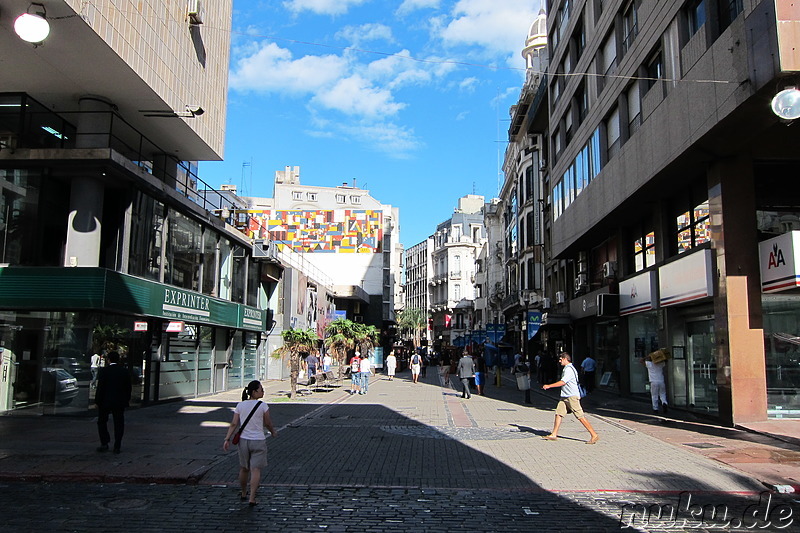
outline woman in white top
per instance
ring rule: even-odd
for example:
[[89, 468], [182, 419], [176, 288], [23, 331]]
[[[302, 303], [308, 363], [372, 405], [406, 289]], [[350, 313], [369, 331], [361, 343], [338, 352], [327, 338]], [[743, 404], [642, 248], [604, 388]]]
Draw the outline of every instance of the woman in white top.
[[268, 429], [273, 437], [278, 436], [272, 423], [268, 405], [260, 400], [264, 395], [263, 387], [259, 381], [251, 381], [244, 390], [242, 394], [242, 401], [236, 406], [231, 424], [228, 429], [223, 446], [224, 451], [228, 451], [233, 435], [239, 430], [240, 422], [246, 421], [252, 411], [253, 413], [242, 430], [238, 446], [240, 466], [239, 479], [241, 490], [240, 496], [243, 501], [247, 496], [248, 476], [249, 478], [250, 491], [249, 506], [256, 506], [256, 493], [261, 477], [261, 469], [267, 466], [267, 452], [264, 428]]
[[389, 380], [393, 380], [395, 374], [397, 361], [394, 352], [390, 352], [386, 359], [387, 373], [389, 377]]
[[360, 365], [361, 383], [361, 389], [358, 394], [365, 395], [368, 393], [369, 379], [372, 375], [372, 365], [367, 355], [361, 359]]

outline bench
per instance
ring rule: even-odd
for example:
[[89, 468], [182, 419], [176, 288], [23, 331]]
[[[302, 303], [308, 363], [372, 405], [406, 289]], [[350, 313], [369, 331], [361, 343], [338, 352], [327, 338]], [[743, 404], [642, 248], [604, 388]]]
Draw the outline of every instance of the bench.
[[313, 386], [313, 390], [316, 391], [322, 389], [323, 392], [330, 392], [334, 388], [341, 385], [339, 384], [334, 371], [329, 371], [325, 372], [318, 372], [311, 377], [314, 379], [313, 383], [309, 382], [309, 387]]

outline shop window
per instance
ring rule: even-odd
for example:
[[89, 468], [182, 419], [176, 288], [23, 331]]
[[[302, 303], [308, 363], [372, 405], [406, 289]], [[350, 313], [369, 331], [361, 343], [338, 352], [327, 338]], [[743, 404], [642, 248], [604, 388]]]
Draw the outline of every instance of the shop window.
[[677, 250], [679, 254], [687, 251], [702, 244], [710, 241], [710, 231], [708, 199], [696, 205], [693, 209], [686, 211], [678, 215], [676, 219], [677, 233]]

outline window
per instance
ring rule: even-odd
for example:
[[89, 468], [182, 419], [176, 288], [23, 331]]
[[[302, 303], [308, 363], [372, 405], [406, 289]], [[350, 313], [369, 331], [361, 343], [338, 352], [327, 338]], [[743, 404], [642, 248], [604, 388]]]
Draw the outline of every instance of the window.
[[296, 201], [300, 201], [304, 198], [303, 197], [302, 191], [292, 191], [292, 199]]
[[308, 191], [307, 196], [308, 201], [317, 201], [317, 193], [313, 192], [309, 192]]
[[361, 197], [359, 196], [352, 196], [351, 195], [350, 200], [352, 204], [361, 204]]
[[574, 96], [576, 109], [578, 121], [579, 126], [584, 120], [588, 111], [588, 99], [585, 85], [586, 84], [582, 83], [577, 89]]
[[573, 124], [573, 111], [572, 106], [569, 106], [566, 111], [564, 117], [565, 140], [565, 144], [568, 145], [572, 139], [574, 131]]
[[579, 60], [583, 53], [586, 45], [586, 36], [583, 24], [581, 20], [577, 24], [575, 29], [573, 33], [573, 45], [575, 54], [575, 58], [576, 62]]
[[661, 48], [652, 53], [645, 65], [645, 77], [646, 91], [649, 91], [657, 82], [663, 78], [663, 58]]
[[705, 0], [691, 0], [687, 5], [687, 13], [689, 37], [694, 36], [705, 23], [706, 19], [705, 6]]
[[636, 3], [634, 0], [631, 0], [624, 9], [622, 17], [622, 30], [623, 34], [622, 39], [622, 50], [623, 54], [629, 50], [638, 33], [638, 23]]
[[721, 34], [743, 11], [743, 0], [719, 0], [718, 7], [719, 11], [718, 15], [719, 23], [719, 30]]
[[454, 299], [458, 302], [461, 298], [461, 285], [459, 284], [454, 284]]
[[613, 31], [606, 39], [601, 48], [601, 71], [603, 75], [608, 75], [614, 66], [616, 58], [616, 40]]
[[337, 203], [345, 203], [346, 201], [346, 196], [343, 194], [336, 194], [335, 197]]
[[633, 246], [634, 261], [633, 262], [636, 273], [654, 265], [656, 257], [655, 252], [655, 232], [649, 228], [636, 231]]
[[627, 90], [627, 100], [629, 123], [629, 136], [633, 135], [638, 129], [641, 123], [640, 99], [639, 94], [639, 88], [637, 83], [635, 83]]
[[619, 109], [615, 106], [613, 110], [607, 119], [606, 124], [608, 144], [608, 159], [610, 159], [618, 152], [620, 145]]
[[677, 232], [677, 248], [678, 254], [682, 253], [702, 244], [710, 241], [710, 229], [708, 199], [698, 204], [692, 209], [686, 211], [677, 216], [676, 220]]

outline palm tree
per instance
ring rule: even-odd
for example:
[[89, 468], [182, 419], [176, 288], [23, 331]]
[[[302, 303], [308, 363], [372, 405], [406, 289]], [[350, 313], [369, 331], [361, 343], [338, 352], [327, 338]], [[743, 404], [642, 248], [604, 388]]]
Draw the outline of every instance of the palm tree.
[[414, 344], [416, 348], [420, 345], [420, 332], [427, 324], [427, 318], [426, 314], [422, 309], [416, 308], [405, 308], [398, 314], [397, 319], [398, 327], [402, 330], [411, 331], [414, 339]]
[[299, 372], [301, 354], [306, 353], [317, 353], [317, 348], [318, 338], [315, 331], [310, 328], [305, 330], [297, 329], [282, 330], [281, 335], [284, 344], [274, 352], [272, 356], [276, 358], [280, 358], [284, 355], [288, 355], [290, 368], [290, 377], [291, 383], [290, 398], [294, 398], [296, 394], [298, 376]]
[[324, 343], [327, 348], [333, 355], [339, 364], [338, 375], [338, 379], [341, 379], [347, 355], [347, 351], [355, 347], [355, 336], [354, 323], [348, 319], [342, 318], [338, 318], [327, 325], [324, 330], [326, 336]]
[[364, 356], [366, 356], [370, 349], [378, 345], [380, 340], [380, 332], [375, 326], [356, 323], [354, 324], [355, 340], [355, 344]]

